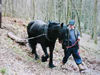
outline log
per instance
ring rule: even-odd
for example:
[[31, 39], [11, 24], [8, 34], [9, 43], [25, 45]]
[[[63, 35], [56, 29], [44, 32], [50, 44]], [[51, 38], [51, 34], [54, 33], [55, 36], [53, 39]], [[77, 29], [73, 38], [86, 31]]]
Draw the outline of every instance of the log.
[[29, 41], [27, 39], [23, 39], [18, 37], [12, 32], [8, 32], [7, 34], [9, 38], [10, 38], [16, 42], [20, 44], [24, 44], [23, 45], [27, 43]]

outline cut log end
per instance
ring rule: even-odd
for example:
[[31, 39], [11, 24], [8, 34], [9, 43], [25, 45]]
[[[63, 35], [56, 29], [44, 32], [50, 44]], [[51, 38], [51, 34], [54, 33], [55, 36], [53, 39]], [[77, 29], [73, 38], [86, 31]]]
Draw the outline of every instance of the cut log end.
[[8, 32], [8, 34], [7, 34], [9, 38], [10, 38], [16, 42], [20, 44], [24, 45], [28, 42], [27, 39], [22, 39], [18, 37], [12, 32]]

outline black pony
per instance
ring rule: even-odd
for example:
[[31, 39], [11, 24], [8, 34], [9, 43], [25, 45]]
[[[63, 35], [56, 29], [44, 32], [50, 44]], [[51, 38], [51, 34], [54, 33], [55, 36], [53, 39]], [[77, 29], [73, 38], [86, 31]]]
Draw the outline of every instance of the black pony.
[[[40, 43], [45, 54], [45, 55], [42, 56], [42, 60], [43, 62], [47, 61], [47, 60], [50, 56], [49, 65], [50, 68], [56, 67], [53, 65], [53, 59], [52, 61], [53, 57], [53, 52], [55, 45], [56, 40], [58, 37], [61, 41], [62, 37], [62, 34], [63, 36], [62, 32], [64, 28], [63, 26], [63, 22], [62, 24], [54, 22], [50, 22], [47, 24], [44, 22], [40, 20], [35, 20], [31, 22], [30, 22], [27, 27], [28, 37], [28, 38], [37, 37], [33, 39], [30, 39], [28, 40], [29, 44], [32, 49], [32, 53], [35, 54], [35, 59], [39, 59], [39, 57], [36, 51], [36, 47], [37, 43]], [[47, 51], [47, 47], [49, 47], [50, 55], [51, 56], [48, 55]], [[47, 35], [42, 35], [45, 34]]]

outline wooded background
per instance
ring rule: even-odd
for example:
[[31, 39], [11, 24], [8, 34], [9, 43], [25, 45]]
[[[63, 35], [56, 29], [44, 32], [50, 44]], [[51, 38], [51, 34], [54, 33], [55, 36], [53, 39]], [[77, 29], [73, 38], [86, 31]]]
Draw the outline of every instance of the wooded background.
[[74, 19], [76, 20], [76, 24], [75, 24], [79, 29], [82, 35], [82, 32], [87, 33], [91, 35], [91, 39], [92, 37], [95, 41], [96, 44], [97, 42], [97, 36], [100, 36], [100, 17], [99, 19], [100, 15], [100, 0], [2, 0], [2, 9], [3, 13], [2, 11], [3, 16], [6, 16], [15, 17], [29, 19], [31, 20], [38, 19], [42, 20], [46, 22], [50, 20], [61, 22], [63, 22], [67, 24], [70, 19]]

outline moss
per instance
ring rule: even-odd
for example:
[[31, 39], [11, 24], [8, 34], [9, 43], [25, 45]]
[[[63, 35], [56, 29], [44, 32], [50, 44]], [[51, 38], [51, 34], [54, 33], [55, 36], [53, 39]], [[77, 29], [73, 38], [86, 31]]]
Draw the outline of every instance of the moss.
[[94, 40], [94, 43], [97, 44], [97, 40]]
[[25, 59], [29, 61], [33, 61], [33, 57], [32, 59], [31, 57], [27, 55], [27, 53], [23, 51], [20, 47], [15, 44], [16, 45], [12, 45], [14, 44], [14, 41], [9, 38], [7, 38], [7, 42], [9, 43], [9, 48], [11, 48], [11, 50], [20, 56], [25, 58]]
[[7, 42], [10, 44], [14, 43], [12, 42], [14, 41], [9, 38], [7, 40]]
[[3, 69], [0, 69], [1, 74], [4, 75], [6, 73], [6, 69], [5, 68], [1, 68]]
[[34, 60], [25, 53], [27, 52], [25, 52], [21, 49], [18, 47], [14, 46], [13, 49], [14, 52], [23, 57], [27, 60], [29, 61], [33, 61]]
[[40, 64], [41, 64], [41, 60], [39, 58], [36, 62]]

